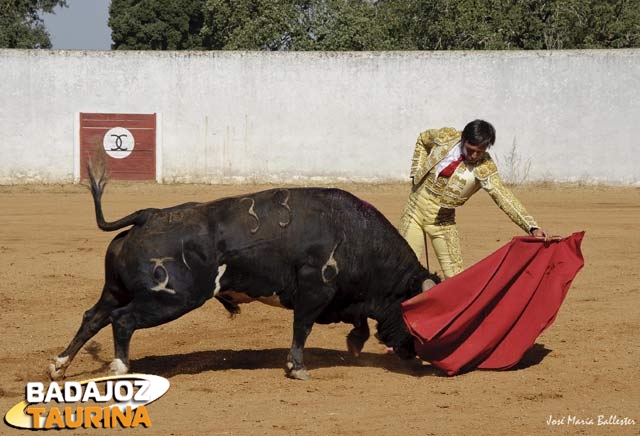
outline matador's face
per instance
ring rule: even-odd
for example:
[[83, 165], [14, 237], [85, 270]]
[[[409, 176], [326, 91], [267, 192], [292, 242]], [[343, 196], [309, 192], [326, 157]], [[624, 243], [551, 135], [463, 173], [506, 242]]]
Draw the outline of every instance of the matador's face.
[[483, 157], [487, 150], [489, 146], [484, 146], [472, 144], [466, 141], [463, 141], [462, 148], [462, 153], [464, 161], [470, 163], [477, 163]]

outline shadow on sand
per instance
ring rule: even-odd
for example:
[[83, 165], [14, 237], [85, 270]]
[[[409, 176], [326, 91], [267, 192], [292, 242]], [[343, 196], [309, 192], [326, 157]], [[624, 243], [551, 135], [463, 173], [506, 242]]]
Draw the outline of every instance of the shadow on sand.
[[[235, 369], [251, 370], [269, 368], [282, 368], [284, 373], [286, 359], [289, 352], [289, 348], [271, 348], [269, 349], [243, 350], [220, 350], [202, 351], [173, 355], [148, 356], [132, 362], [132, 371], [159, 375], [168, 378], [180, 374], [197, 374], [202, 372]], [[311, 371], [319, 368], [342, 367], [378, 367], [390, 371], [419, 377], [426, 376], [437, 376], [442, 375], [439, 370], [417, 359], [404, 361], [394, 355], [370, 353], [361, 353], [360, 357], [355, 357], [345, 351], [311, 347], [305, 349], [305, 366]]]
[[535, 343], [523, 356], [519, 363], [510, 369], [513, 370], [519, 370], [523, 369], [540, 364], [542, 361], [552, 350], [545, 347], [544, 344]]
[[[284, 371], [288, 348], [231, 350], [227, 349], [190, 352], [191, 353], [148, 356], [132, 361], [131, 372], [154, 374], [168, 378], [183, 374], [197, 374], [209, 371], [221, 371], [233, 369], [255, 370], [268, 368], [275, 369], [280, 368]], [[305, 366], [311, 371], [320, 368], [343, 367], [377, 367], [391, 372], [418, 377], [447, 377], [442, 371], [419, 359], [403, 360], [392, 354], [363, 353], [357, 358], [345, 351], [312, 347], [305, 349]], [[519, 363], [507, 371], [518, 371], [537, 365], [552, 351], [541, 344], [536, 343], [525, 353]], [[108, 371], [109, 363], [106, 359], [99, 357], [97, 352], [90, 352], [94, 361], [101, 363], [101, 367], [89, 372], [93, 376], [103, 375]]]

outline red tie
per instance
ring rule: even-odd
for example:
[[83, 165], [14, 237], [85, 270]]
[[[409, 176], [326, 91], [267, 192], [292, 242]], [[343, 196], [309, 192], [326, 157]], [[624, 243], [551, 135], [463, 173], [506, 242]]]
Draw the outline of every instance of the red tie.
[[458, 166], [462, 161], [463, 159], [461, 155], [459, 158], [452, 162], [439, 173], [439, 176], [446, 177], [450, 177]]

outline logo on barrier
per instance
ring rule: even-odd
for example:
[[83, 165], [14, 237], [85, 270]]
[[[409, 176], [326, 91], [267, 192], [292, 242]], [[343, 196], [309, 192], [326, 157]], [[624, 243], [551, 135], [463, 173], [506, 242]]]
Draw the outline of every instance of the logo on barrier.
[[118, 159], [123, 159], [129, 156], [132, 152], [135, 146], [135, 140], [133, 134], [125, 128], [121, 127], [115, 127], [106, 132], [103, 139], [104, 150], [110, 157]]
[[146, 405], [158, 399], [168, 391], [170, 384], [168, 380], [159, 376], [142, 374], [105, 377], [76, 382], [66, 382], [61, 386], [53, 381], [46, 389], [42, 382], [27, 382], [25, 399], [10, 409], [5, 416], [5, 422], [12, 427], [32, 430], [90, 428], [139, 427], [137, 426], [151, 427], [152, 423]]

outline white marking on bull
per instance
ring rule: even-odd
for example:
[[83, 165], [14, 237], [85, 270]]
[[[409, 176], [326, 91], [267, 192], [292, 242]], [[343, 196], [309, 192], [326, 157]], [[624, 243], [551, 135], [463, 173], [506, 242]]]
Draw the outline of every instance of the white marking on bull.
[[110, 371], [112, 375], [123, 375], [128, 373], [128, 368], [120, 359], [116, 358], [111, 362], [110, 367]]
[[166, 257], [162, 258], [151, 258], [150, 261], [155, 263], [153, 271], [155, 272], [156, 269], [160, 269], [164, 271], [165, 277], [163, 281], [151, 289], [153, 291], [162, 291], [167, 292], [171, 294], [176, 294], [176, 291], [172, 289], [167, 287], [169, 280], [169, 272], [163, 264], [165, 261], [174, 260], [172, 257]]
[[52, 380], [59, 380], [63, 378], [65, 374], [66, 368], [70, 365], [70, 361], [68, 356], [62, 357], [57, 356], [54, 360], [54, 363], [50, 363], [49, 368], [50, 376]]
[[427, 279], [422, 283], [422, 287], [421, 291], [424, 292], [436, 285], [436, 284], [433, 280], [429, 279]]
[[255, 203], [254, 199], [247, 197], [244, 198], [240, 200], [241, 202], [247, 200], [251, 201], [251, 205], [248, 211], [249, 215], [255, 219], [256, 221], [256, 227], [255, 227], [249, 230], [252, 234], [257, 232], [260, 226], [260, 221], [254, 209]]
[[226, 270], [227, 266], [226, 264], [223, 264], [218, 267], [218, 271], [217, 275], [215, 279], [215, 286], [213, 294], [215, 296], [220, 292], [221, 288], [221, 286], [220, 281], [222, 276]]
[[[322, 279], [324, 283], [328, 283], [336, 277], [339, 273], [339, 269], [336, 261], [334, 257], [335, 252], [339, 243], [337, 243], [334, 247], [330, 255], [328, 260], [322, 268]], [[332, 268], [335, 269], [335, 275], [327, 280], [325, 273], [328, 268]]]
[[286, 222], [279, 221], [281, 222], [277, 223], [283, 228], [287, 226], [291, 221], [291, 209], [288, 203], [290, 195], [290, 192], [287, 190], [283, 190], [286, 194], [285, 200], [280, 203], [281, 207], [282, 206], [288, 211], [289, 215], [289, 220]]
[[187, 267], [191, 272], [191, 268], [187, 261], [185, 257], [184, 248], [184, 242], [185, 241], [181, 240], [181, 245], [182, 249], [181, 250], [183, 264], [184, 263]]

